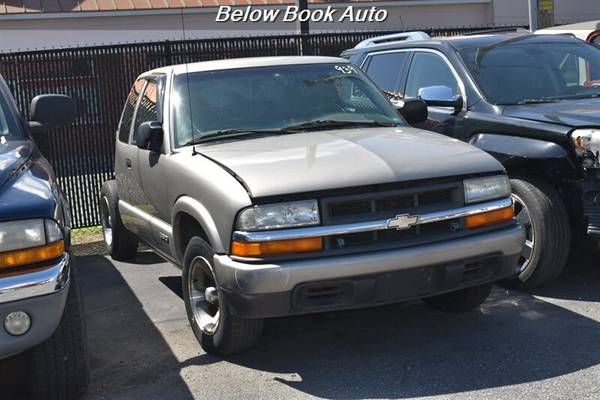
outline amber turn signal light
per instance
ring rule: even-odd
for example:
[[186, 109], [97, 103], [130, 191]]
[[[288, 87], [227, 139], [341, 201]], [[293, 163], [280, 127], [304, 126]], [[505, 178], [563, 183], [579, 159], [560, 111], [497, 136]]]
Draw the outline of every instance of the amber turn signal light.
[[323, 241], [321, 237], [314, 238], [309, 238], [286, 240], [282, 240], [263, 242], [241, 242], [233, 241], [231, 247], [231, 253], [236, 256], [251, 257], [267, 256], [285, 254], [301, 253], [321, 251], [323, 248]]
[[63, 255], [65, 251], [64, 241], [59, 241], [42, 246], [0, 253], [0, 270], [33, 264], [55, 259]]
[[465, 224], [466, 228], [471, 229], [502, 222], [508, 221], [514, 218], [514, 211], [512, 205], [501, 209], [468, 216], [465, 219]]

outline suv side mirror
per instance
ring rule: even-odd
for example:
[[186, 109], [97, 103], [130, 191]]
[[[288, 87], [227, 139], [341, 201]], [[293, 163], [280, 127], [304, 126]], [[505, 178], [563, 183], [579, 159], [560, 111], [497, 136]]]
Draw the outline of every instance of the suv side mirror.
[[71, 97], [65, 95], [53, 94], [43, 94], [33, 98], [30, 105], [30, 120], [27, 125], [35, 132], [46, 131], [53, 128], [63, 127], [69, 125], [75, 121], [77, 114], [75, 105]]
[[136, 134], [136, 144], [138, 148], [155, 152], [161, 152], [162, 143], [163, 139], [163, 132], [162, 123], [158, 121], [146, 121], [141, 124], [137, 129]]
[[429, 106], [450, 107], [454, 108], [455, 113], [457, 113], [463, 108], [463, 101], [462, 97], [458, 95], [454, 95], [454, 91], [449, 87], [441, 85], [439, 86], [430, 86], [419, 89], [418, 94], [418, 98], [424, 100]]
[[418, 99], [391, 99], [392, 104], [410, 125], [418, 124], [427, 120], [428, 116], [428, 111], [426, 102], [422, 100]]

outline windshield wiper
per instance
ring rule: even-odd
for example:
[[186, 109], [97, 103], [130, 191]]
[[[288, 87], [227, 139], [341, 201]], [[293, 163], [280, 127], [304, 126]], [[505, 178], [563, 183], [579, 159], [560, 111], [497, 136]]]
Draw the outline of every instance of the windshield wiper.
[[600, 97], [600, 93], [590, 93], [592, 94], [571, 95], [565, 96], [561, 96], [549, 97], [538, 99], [528, 99], [522, 100], [516, 103], [508, 104], [502, 104], [505, 105], [520, 105], [533, 104], [554, 103], [559, 102], [565, 100], [569, 100], [589, 98], [595, 98]]
[[222, 139], [226, 139], [243, 136], [269, 135], [280, 134], [283, 132], [279, 129], [245, 129], [233, 129], [221, 130], [214, 132], [204, 134], [185, 143], [186, 146], [208, 142]]
[[592, 98], [596, 98], [600, 97], [600, 93], [590, 93], [588, 94], [584, 94], [572, 95], [556, 97], [557, 100], [566, 100], [579, 99]]
[[222, 139], [228, 139], [240, 137], [271, 135], [283, 134], [316, 129], [344, 127], [345, 126], [365, 126], [392, 127], [398, 124], [391, 122], [369, 121], [350, 121], [328, 120], [316, 120], [303, 123], [292, 125], [279, 129], [257, 129], [249, 128], [221, 130], [201, 135], [185, 143], [186, 146], [221, 140]]
[[507, 105], [522, 105], [535, 104], [554, 103], [562, 101], [560, 100], [562, 99], [550, 98], [543, 98], [541, 99], [526, 99], [516, 102], [518, 103], [506, 104]]
[[310, 130], [328, 128], [335, 128], [351, 126], [363, 126], [386, 127], [393, 127], [398, 125], [393, 122], [371, 121], [326, 120], [316, 120], [288, 126], [281, 130], [285, 132], [304, 130]]

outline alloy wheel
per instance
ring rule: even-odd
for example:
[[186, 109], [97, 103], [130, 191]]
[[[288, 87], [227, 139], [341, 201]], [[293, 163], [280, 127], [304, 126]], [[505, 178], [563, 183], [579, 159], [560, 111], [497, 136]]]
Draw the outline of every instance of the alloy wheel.
[[512, 193], [514, 213], [517, 221], [522, 224], [526, 231], [526, 239], [519, 261], [519, 278], [523, 281], [527, 280], [534, 272], [534, 267], [531, 262], [533, 255], [536, 243], [534, 229], [534, 224], [528, 207], [519, 196], [513, 193]]
[[218, 291], [216, 282], [212, 268], [209, 262], [204, 257], [196, 257], [192, 261], [188, 275], [188, 289], [189, 299], [194, 318], [194, 322], [197, 326], [204, 334], [213, 335], [218, 328], [220, 312]]
[[102, 197], [100, 206], [101, 222], [103, 233], [104, 238], [106, 245], [110, 248], [111, 244], [112, 246], [113, 236], [112, 221], [109, 210], [109, 205], [107, 197]]

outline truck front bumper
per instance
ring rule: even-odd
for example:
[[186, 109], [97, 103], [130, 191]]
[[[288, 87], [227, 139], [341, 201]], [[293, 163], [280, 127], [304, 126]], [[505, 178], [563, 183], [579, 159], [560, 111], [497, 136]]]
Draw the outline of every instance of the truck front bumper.
[[435, 295], [499, 280], [516, 274], [518, 261], [525, 238], [525, 232], [522, 226], [516, 225], [504, 229], [470, 237], [408, 248], [360, 254], [266, 264], [253, 264], [237, 261], [225, 255], [216, 255], [214, 259], [216, 273], [220, 288], [228, 303], [232, 314], [249, 318], [265, 318], [350, 308], [366, 307]]
[[[71, 258], [67, 252], [57, 263], [47, 268], [12, 276], [0, 277], [0, 359], [22, 352], [46, 340], [54, 333], [61, 319], [66, 301], [70, 282], [70, 268]], [[8, 333], [3, 325], [7, 315], [17, 311], [27, 312], [31, 320], [31, 327], [26, 333], [20, 336], [14, 336]]]

